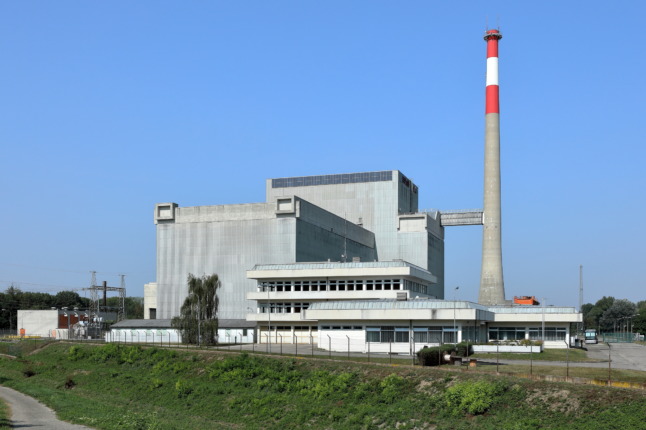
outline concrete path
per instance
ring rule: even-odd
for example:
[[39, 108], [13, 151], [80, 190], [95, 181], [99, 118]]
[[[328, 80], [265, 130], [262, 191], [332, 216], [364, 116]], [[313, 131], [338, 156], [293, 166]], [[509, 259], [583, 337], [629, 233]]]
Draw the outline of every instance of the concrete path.
[[[610, 343], [610, 356], [609, 358], [608, 344], [586, 345], [588, 358], [592, 359], [601, 360], [600, 362], [570, 362], [569, 367], [608, 368], [608, 363], [610, 357], [612, 370], [613, 369], [622, 369], [629, 370], [646, 371], [646, 347], [637, 344], [629, 343]], [[564, 367], [568, 365], [565, 361], [553, 361], [533, 360], [533, 366], [553, 366]], [[529, 365], [529, 360], [505, 360], [498, 361], [503, 365], [505, 364], [514, 365]], [[496, 359], [494, 353], [491, 358], [483, 359], [479, 359], [479, 362], [496, 365]]]
[[38, 428], [52, 430], [73, 430], [92, 429], [89, 427], [72, 424], [59, 420], [53, 411], [33, 398], [7, 387], [0, 386], [0, 397], [9, 405], [10, 411], [10, 422], [12, 428]]

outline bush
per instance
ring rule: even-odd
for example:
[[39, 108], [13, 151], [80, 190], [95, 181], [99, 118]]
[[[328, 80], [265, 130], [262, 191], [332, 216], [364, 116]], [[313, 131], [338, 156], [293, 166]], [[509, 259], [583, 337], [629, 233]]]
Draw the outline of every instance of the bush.
[[455, 346], [456, 354], [457, 355], [463, 357], [467, 357], [473, 354], [473, 343], [463, 342], [460, 343]]
[[453, 415], [457, 415], [465, 413], [473, 415], [482, 414], [488, 410], [505, 390], [505, 386], [498, 382], [494, 383], [485, 380], [481, 380], [476, 382], [465, 382], [459, 383], [448, 388], [445, 394], [445, 402]]
[[381, 381], [379, 385], [382, 390], [381, 395], [382, 400], [386, 403], [392, 403], [398, 398], [402, 396], [402, 392], [406, 386], [406, 380], [402, 377], [398, 375], [394, 374], [390, 374], [385, 378]]
[[452, 350], [453, 345], [445, 345], [437, 347], [426, 347], [418, 351], [417, 355], [420, 365], [425, 366], [436, 366], [442, 364], [443, 358], [441, 357], [446, 354], [450, 354]]

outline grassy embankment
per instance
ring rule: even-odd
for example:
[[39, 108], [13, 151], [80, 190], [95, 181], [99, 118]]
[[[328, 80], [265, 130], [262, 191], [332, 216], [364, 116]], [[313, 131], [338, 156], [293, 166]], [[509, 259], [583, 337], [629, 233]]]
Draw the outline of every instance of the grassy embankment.
[[9, 421], [9, 409], [6, 403], [1, 399], [0, 400], [0, 429], [10, 429], [11, 427]]
[[603, 428], [646, 429], [642, 419], [646, 404], [646, 392], [564, 384], [553, 384], [506, 377], [496, 377], [476, 372], [450, 372], [429, 368], [375, 365], [320, 360], [268, 357], [235, 353], [182, 351], [110, 344], [103, 346], [54, 344], [18, 359], [0, 358], [0, 382], [33, 396], [57, 410], [61, 418], [94, 427], [108, 429], [227, 429], [288, 429], [292, 428], [333, 429], [413, 428], [462, 429]]

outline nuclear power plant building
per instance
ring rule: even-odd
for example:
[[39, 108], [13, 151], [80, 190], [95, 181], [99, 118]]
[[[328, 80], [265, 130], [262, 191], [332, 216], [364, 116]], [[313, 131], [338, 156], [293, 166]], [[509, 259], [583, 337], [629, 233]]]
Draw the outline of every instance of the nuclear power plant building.
[[266, 203], [189, 207], [180, 207], [174, 203], [162, 203], [155, 206], [155, 221], [157, 232], [157, 271], [156, 318], [167, 319], [177, 315], [187, 294], [186, 280], [189, 273], [198, 276], [217, 273], [222, 283], [220, 293], [220, 319], [244, 319], [251, 309], [256, 309], [257, 302], [247, 299], [247, 293], [256, 292], [256, 281], [247, 278], [246, 271], [263, 264], [288, 264], [304, 262], [374, 262], [402, 260], [431, 274], [434, 280], [424, 297], [444, 298], [444, 256], [443, 229], [439, 221], [439, 213], [418, 213], [418, 187], [399, 170], [270, 179], [266, 183]]
[[[269, 179], [266, 183], [266, 202], [215, 206], [181, 207], [174, 203], [156, 204], [154, 219], [157, 231], [157, 281], [145, 286], [145, 317], [167, 320], [178, 315], [187, 294], [187, 277], [217, 274], [221, 281], [219, 319], [228, 322], [226, 327], [240, 329], [238, 339], [247, 339], [249, 323], [255, 324], [254, 342], [314, 343], [325, 349], [413, 353], [424, 345], [469, 340], [474, 342], [540, 340], [548, 347], [566, 347], [571, 344], [570, 324], [582, 322], [582, 315], [570, 307], [539, 307], [532, 296], [529, 305], [505, 299], [502, 257], [498, 44], [503, 35], [497, 30], [487, 30], [484, 36], [486, 43], [484, 210], [466, 211], [419, 211], [418, 186], [398, 170]], [[445, 301], [444, 264], [444, 227], [464, 225], [483, 225], [481, 276], [478, 303], [457, 300], [458, 285], [449, 287], [453, 301]], [[123, 327], [125, 337], [132, 327]]]

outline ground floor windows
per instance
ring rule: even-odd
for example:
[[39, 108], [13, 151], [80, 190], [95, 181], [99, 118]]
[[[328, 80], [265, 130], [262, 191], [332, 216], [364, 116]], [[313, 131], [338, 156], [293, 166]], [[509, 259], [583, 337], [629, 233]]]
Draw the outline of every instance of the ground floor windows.
[[544, 337], [542, 328], [530, 328], [529, 333], [529, 339], [534, 340], [559, 341], [565, 341], [566, 337], [566, 328], [562, 327], [546, 327]]
[[366, 342], [379, 343], [409, 343], [409, 327], [385, 326], [374, 326], [372, 327], [366, 327]]
[[515, 341], [527, 339], [534, 340], [559, 341], [565, 341], [567, 333], [567, 329], [564, 327], [545, 327], [543, 336], [543, 327], [489, 327], [489, 340], [496, 341]]
[[457, 342], [457, 337], [458, 329], [452, 326], [435, 326], [433, 327], [413, 327], [414, 343], [455, 343]]
[[526, 338], [525, 334], [526, 330], [525, 327], [489, 327], [489, 339], [492, 340], [509, 341], [518, 340], [522, 340]]

